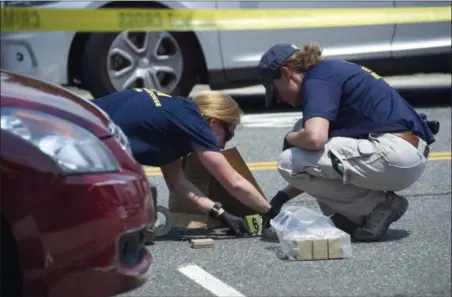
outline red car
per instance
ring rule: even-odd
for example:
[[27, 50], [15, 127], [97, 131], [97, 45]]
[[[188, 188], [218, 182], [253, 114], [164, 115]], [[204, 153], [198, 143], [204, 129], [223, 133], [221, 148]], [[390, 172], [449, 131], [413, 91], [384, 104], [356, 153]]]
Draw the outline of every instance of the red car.
[[151, 267], [152, 255], [145, 246], [146, 229], [155, 224], [155, 200], [143, 168], [131, 156], [128, 141], [120, 129], [109, 120], [108, 116], [88, 101], [60, 87], [31, 78], [1, 71], [1, 185], [1, 278], [2, 296], [23, 296], [94, 297], [111, 296], [132, 290], [145, 283]]

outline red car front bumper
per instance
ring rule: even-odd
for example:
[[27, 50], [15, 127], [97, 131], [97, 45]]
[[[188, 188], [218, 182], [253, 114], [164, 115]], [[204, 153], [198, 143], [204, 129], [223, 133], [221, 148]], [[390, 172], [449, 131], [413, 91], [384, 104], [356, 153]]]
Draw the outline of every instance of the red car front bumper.
[[50, 296], [69, 296], [72, 291], [74, 296], [108, 296], [131, 290], [145, 281], [145, 276], [151, 265], [151, 255], [144, 245], [143, 231], [149, 222], [148, 213], [149, 204], [152, 200], [149, 195], [149, 188], [146, 181], [131, 173], [129, 174], [110, 174], [94, 175], [66, 178], [58, 202], [54, 201], [49, 208], [42, 208], [36, 218], [40, 221], [46, 220], [46, 226], [42, 226], [46, 231], [42, 238], [44, 245], [49, 251], [53, 262], [58, 264], [54, 266], [49, 265], [47, 276]]
[[[149, 215], [154, 208], [154, 201], [150, 195], [149, 184], [144, 176], [130, 171], [119, 173], [80, 175], [51, 180], [49, 175], [28, 172], [4, 188], [13, 189], [20, 184], [24, 185], [19, 192], [13, 191], [25, 199], [34, 200], [28, 209], [30, 213], [15, 213], [12, 228], [16, 239], [21, 261], [23, 276], [23, 296], [74, 296], [95, 297], [110, 296], [129, 291], [143, 284], [151, 266], [152, 256], [145, 246], [143, 231], [150, 222]], [[4, 193], [4, 199], [8, 197], [8, 191]], [[22, 205], [16, 205], [16, 210]]]

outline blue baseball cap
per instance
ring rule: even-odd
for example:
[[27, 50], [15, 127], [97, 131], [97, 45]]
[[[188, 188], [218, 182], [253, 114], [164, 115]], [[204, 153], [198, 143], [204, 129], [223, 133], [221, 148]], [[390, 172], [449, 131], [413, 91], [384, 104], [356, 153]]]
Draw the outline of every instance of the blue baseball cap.
[[268, 49], [263, 55], [260, 60], [259, 64], [259, 68], [261, 80], [264, 86], [266, 91], [265, 98], [265, 104], [267, 108], [270, 105], [273, 99], [274, 95], [274, 91], [273, 80], [280, 77], [280, 68], [287, 58], [291, 56], [295, 52], [299, 50], [299, 48], [292, 44], [285, 43], [281, 44], [277, 44]]

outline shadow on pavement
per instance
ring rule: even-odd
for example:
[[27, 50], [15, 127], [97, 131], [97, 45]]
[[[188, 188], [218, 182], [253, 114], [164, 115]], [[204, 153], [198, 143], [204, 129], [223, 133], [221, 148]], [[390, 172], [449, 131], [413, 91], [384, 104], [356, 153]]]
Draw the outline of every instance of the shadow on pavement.
[[354, 244], [375, 244], [396, 241], [403, 239], [409, 236], [410, 232], [406, 230], [400, 229], [389, 229], [383, 237], [377, 242], [361, 242], [352, 240], [353, 245]]
[[[423, 89], [419, 90], [402, 90], [398, 92], [415, 108], [428, 107], [444, 107], [451, 106], [451, 88], [438, 89], [428, 90]], [[262, 113], [289, 112], [295, 112], [299, 110], [298, 108], [294, 108], [286, 104], [273, 104], [268, 108], [264, 108], [264, 98], [263, 94], [250, 94], [248, 95], [233, 95], [232, 97], [239, 103], [245, 114]]]
[[410, 232], [406, 230], [400, 229], [389, 229], [387, 232], [379, 242], [387, 242], [399, 240], [403, 239], [409, 236], [410, 234]]

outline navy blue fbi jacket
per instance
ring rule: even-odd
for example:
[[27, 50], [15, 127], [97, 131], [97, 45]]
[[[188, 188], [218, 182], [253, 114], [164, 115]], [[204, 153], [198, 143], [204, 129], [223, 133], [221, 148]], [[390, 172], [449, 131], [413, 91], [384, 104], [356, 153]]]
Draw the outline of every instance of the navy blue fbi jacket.
[[315, 117], [327, 118], [330, 122], [329, 137], [339, 136], [343, 137], [366, 138], [369, 133], [389, 133], [410, 131], [429, 144], [435, 141], [434, 137], [426, 123], [414, 109], [382, 78], [366, 67], [340, 60], [326, 60], [318, 64], [305, 74], [301, 88], [301, 108], [303, 112], [303, 123], [310, 118]]
[[150, 166], [161, 167], [174, 161], [194, 151], [221, 151], [216, 138], [209, 126], [208, 121], [202, 117], [194, 101], [183, 98], [175, 97], [150, 89], [134, 89], [117, 92], [91, 101], [106, 112], [111, 118], [124, 132], [129, 139], [134, 157], [140, 164]]

